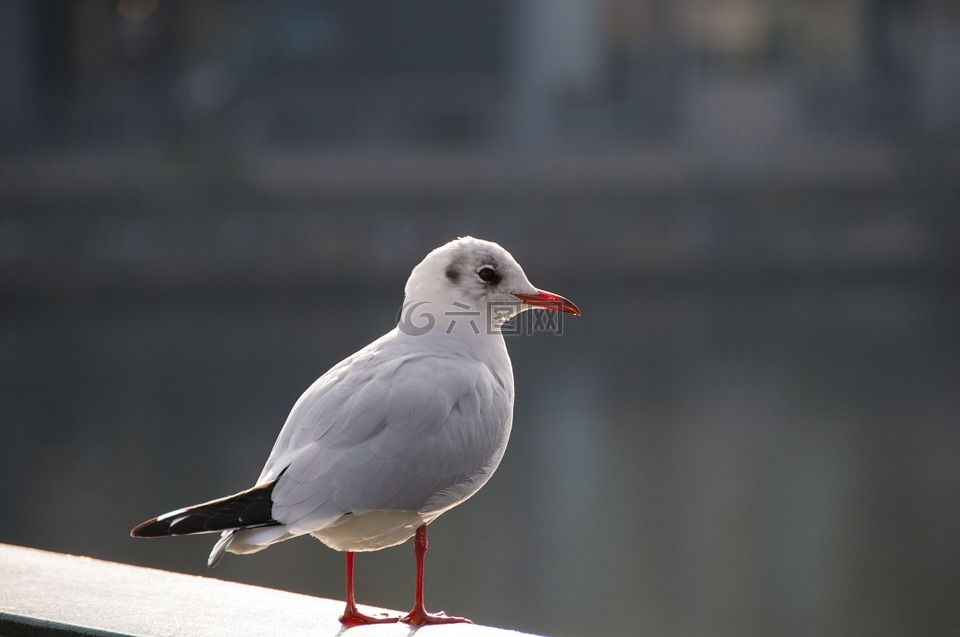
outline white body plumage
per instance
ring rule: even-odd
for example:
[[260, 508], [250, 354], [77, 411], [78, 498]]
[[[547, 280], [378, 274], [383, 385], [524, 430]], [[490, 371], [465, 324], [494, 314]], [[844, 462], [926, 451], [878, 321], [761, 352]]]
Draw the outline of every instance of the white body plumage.
[[305, 392], [292, 409], [257, 483], [262, 485], [281, 476], [273, 491], [273, 517], [283, 525], [229, 532], [216, 549], [247, 554], [289, 537], [309, 533], [337, 551], [372, 551], [405, 542], [418, 528], [474, 494], [495, 471], [506, 448], [512, 422], [514, 387], [510, 360], [500, 333], [478, 334], [455, 327], [451, 335], [439, 330], [413, 336], [397, 328], [330, 369]]

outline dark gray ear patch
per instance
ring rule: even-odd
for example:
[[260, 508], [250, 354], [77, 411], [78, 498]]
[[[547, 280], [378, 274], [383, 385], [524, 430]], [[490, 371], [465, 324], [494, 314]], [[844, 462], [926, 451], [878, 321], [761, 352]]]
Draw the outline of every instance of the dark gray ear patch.
[[452, 263], [446, 267], [445, 274], [446, 278], [453, 283], [457, 283], [459, 279], [460, 275], [455, 263]]

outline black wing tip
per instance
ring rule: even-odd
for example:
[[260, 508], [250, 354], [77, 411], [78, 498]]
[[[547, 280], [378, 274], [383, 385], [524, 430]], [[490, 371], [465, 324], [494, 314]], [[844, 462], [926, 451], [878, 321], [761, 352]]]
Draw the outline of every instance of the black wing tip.
[[285, 468], [273, 481], [234, 495], [168, 513], [146, 521], [131, 530], [130, 535], [135, 538], [148, 538], [218, 532], [228, 530], [278, 525], [280, 523], [272, 517], [272, 492], [277, 482], [286, 470]]
[[170, 535], [170, 526], [168, 522], [160, 521], [155, 517], [142, 523], [133, 528], [130, 532], [130, 536], [134, 538], [146, 538], [161, 537]]

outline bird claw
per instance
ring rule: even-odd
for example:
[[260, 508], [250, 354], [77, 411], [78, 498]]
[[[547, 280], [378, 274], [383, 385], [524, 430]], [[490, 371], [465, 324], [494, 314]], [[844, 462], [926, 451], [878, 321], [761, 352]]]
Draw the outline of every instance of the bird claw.
[[345, 626], [352, 627], [371, 624], [394, 623], [401, 621], [400, 617], [392, 617], [384, 615], [376, 617], [364, 614], [355, 609], [346, 611], [339, 617], [339, 621]]
[[399, 621], [415, 627], [426, 625], [460, 623], [466, 623], [473, 624], [471, 620], [461, 617], [447, 615], [443, 612], [433, 613], [428, 613], [423, 609], [414, 609], [404, 617], [399, 619]]

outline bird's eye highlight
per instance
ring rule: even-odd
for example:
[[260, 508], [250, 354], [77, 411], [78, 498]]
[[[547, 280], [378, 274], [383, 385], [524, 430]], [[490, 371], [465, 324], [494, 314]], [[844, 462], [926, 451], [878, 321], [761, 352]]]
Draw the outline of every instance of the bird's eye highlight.
[[480, 279], [485, 282], [491, 282], [496, 283], [499, 279], [493, 267], [486, 266], [478, 270], [477, 274]]

